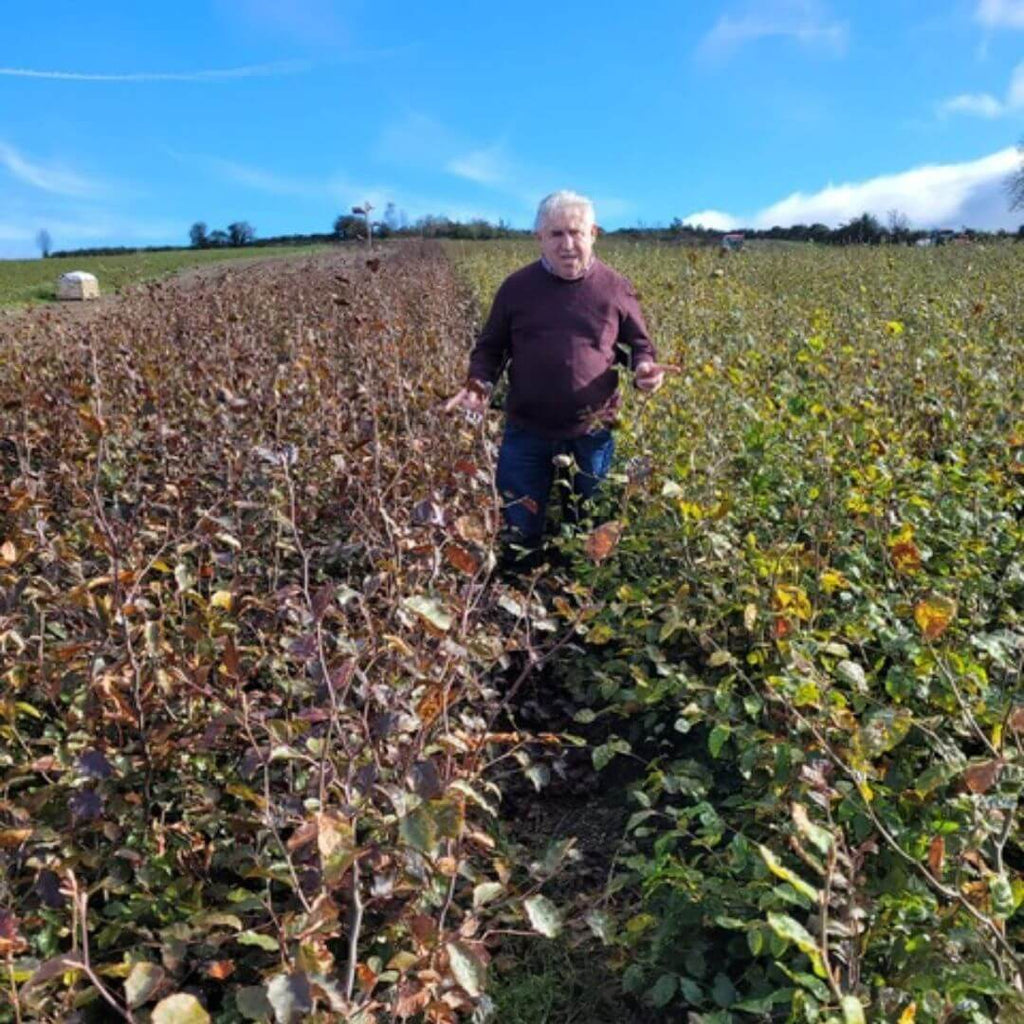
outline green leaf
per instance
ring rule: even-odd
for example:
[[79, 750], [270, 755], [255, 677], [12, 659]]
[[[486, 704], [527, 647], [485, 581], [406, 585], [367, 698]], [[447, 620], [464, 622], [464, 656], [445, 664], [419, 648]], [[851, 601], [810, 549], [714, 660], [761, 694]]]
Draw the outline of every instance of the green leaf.
[[775, 960], [775, 966], [794, 982], [814, 995], [814, 997], [823, 1003], [830, 1002], [831, 994], [827, 985], [818, 978], [805, 972], [791, 970], [783, 961]]
[[236, 941], [243, 945], [254, 946], [270, 952], [278, 951], [280, 947], [277, 939], [271, 936], [250, 930], [241, 933], [236, 936]]
[[272, 977], [267, 985], [267, 998], [273, 1008], [276, 1024], [297, 1024], [312, 1008], [312, 996], [308, 977], [302, 972], [295, 972], [288, 974], [281, 973]]
[[460, 837], [465, 822], [464, 815], [464, 803], [459, 800], [446, 797], [441, 799], [429, 800], [423, 805], [431, 815], [435, 824], [438, 835], [443, 838], [456, 839]]
[[835, 670], [838, 677], [849, 684], [854, 691], [860, 694], [867, 694], [870, 688], [863, 667], [857, 663], [850, 660], [844, 659], [837, 664]]
[[448, 942], [446, 946], [448, 953], [450, 967], [457, 983], [473, 998], [479, 997], [485, 990], [487, 967], [481, 956], [468, 944], [460, 942]]
[[680, 991], [684, 999], [689, 1003], [693, 1005], [699, 1005], [703, 998], [703, 991], [701, 987], [697, 982], [690, 978], [683, 977], [679, 979], [679, 985]]
[[206, 929], [212, 929], [218, 927], [227, 927], [239, 932], [243, 930], [243, 924], [239, 917], [234, 914], [226, 913], [211, 912], [198, 915], [191, 919], [190, 923], [197, 928]]
[[1015, 901], [1013, 889], [1009, 880], [1005, 874], [993, 874], [989, 880], [989, 889], [993, 912], [1001, 918], [1006, 918], [1012, 915], [1015, 909]]
[[810, 821], [806, 808], [798, 803], [794, 803], [791, 808], [792, 818], [800, 834], [809, 841], [823, 854], [827, 854], [831, 848], [833, 841], [832, 834], [826, 829]]
[[658, 979], [648, 994], [650, 1001], [654, 1007], [660, 1009], [665, 1007], [673, 998], [678, 988], [678, 977], [674, 974], [664, 973]]
[[771, 1013], [775, 1005], [792, 1003], [793, 989], [779, 989], [765, 996], [749, 998], [733, 1004], [730, 1009], [764, 1015]]
[[165, 970], [157, 964], [146, 961], [141, 961], [134, 964], [125, 982], [125, 997], [129, 1008], [134, 1008], [147, 1002], [155, 993], [165, 978]]
[[241, 987], [235, 991], [235, 1004], [240, 1014], [248, 1020], [266, 1020], [273, 1013], [273, 1009], [268, 999], [265, 987], [261, 985]]
[[402, 599], [402, 606], [429, 623], [439, 631], [446, 632], [452, 626], [452, 617], [437, 599], [419, 595], [412, 595]]
[[767, 917], [768, 922], [773, 931], [782, 938], [794, 944], [811, 959], [816, 974], [825, 977], [824, 969], [817, 943], [805, 927], [788, 915], [776, 912], [768, 912]]
[[844, 995], [841, 1000], [841, 1005], [843, 1012], [844, 1024], [865, 1024], [865, 1019], [862, 1005], [857, 997], [850, 995]]
[[584, 920], [593, 934], [605, 944], [611, 943], [615, 929], [614, 918], [606, 911], [594, 908], [586, 913]]
[[723, 1008], [728, 1008], [736, 1001], [737, 993], [729, 978], [724, 973], [718, 973], [715, 977], [712, 989], [712, 998], [717, 1005]]
[[770, 871], [779, 878], [787, 882], [802, 895], [815, 904], [819, 904], [821, 897], [819, 891], [805, 881], [801, 877], [781, 863], [769, 849], [761, 844], [758, 844], [758, 849]]
[[867, 757], [872, 758], [887, 752], [899, 744], [907, 736], [912, 724], [912, 713], [906, 709], [881, 708], [866, 717], [862, 726], [855, 735], [855, 742]]
[[152, 1024], [210, 1024], [211, 1018], [193, 994], [178, 993], [162, 1000], [154, 1007], [151, 1019]]
[[524, 906], [531, 925], [537, 932], [549, 938], [556, 938], [561, 931], [562, 925], [561, 916], [556, 906], [546, 897], [542, 895], [535, 895], [524, 900]]
[[720, 725], [716, 725], [709, 736], [708, 743], [708, 749], [713, 757], [718, 758], [724, 745], [730, 734], [728, 727]]
[[478, 908], [490, 902], [504, 894], [506, 888], [499, 882], [483, 882], [474, 887], [473, 894], [473, 905], [474, 909]]
[[422, 804], [400, 819], [399, 828], [399, 834], [402, 842], [424, 853], [432, 853], [438, 841], [437, 826], [434, 818]]

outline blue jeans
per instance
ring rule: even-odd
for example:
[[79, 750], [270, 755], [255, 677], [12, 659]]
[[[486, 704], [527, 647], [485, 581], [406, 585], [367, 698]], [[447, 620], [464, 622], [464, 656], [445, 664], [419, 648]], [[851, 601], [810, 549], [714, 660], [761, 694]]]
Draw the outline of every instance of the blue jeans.
[[495, 483], [504, 502], [503, 511], [512, 542], [528, 547], [538, 547], [543, 535], [547, 506], [556, 468], [552, 460], [558, 455], [569, 455], [574, 461], [571, 492], [563, 493], [563, 507], [571, 521], [578, 521], [580, 503], [592, 497], [601, 481], [609, 471], [614, 450], [614, 439], [610, 429], [601, 429], [578, 438], [558, 440], [544, 438], [512, 423], [507, 423], [499, 454]]

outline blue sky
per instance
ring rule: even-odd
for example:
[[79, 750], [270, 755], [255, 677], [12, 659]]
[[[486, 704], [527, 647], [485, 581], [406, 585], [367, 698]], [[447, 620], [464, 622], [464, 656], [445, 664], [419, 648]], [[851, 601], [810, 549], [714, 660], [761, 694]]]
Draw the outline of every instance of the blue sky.
[[1000, 185], [1018, 160], [1015, 144], [1024, 134], [1024, 0], [725, 0], [705, 3], [659, 0], [614, 5], [526, 0], [513, 5], [335, 0], [179, 0], [171, 6], [124, 0], [52, 1], [45, 5], [10, 3], [0, 36], [0, 256], [32, 255], [37, 230], [47, 228], [56, 247], [186, 242], [189, 225], [200, 218], [212, 229], [244, 218], [261, 235], [329, 230], [336, 215], [369, 198], [381, 211], [390, 200], [412, 220], [427, 213], [530, 224], [537, 199], [559, 187], [592, 195], [604, 227], [667, 223], [675, 216], [712, 225], [841, 222], [864, 211], [903, 210], [914, 226], [1016, 227], [1024, 213], [1009, 213]]

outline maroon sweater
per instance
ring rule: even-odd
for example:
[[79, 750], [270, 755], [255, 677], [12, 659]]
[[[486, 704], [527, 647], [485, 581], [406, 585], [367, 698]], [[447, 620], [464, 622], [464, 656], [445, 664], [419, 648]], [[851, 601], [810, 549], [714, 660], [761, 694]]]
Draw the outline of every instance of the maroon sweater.
[[616, 363], [634, 369], [641, 360], [656, 360], [635, 292], [628, 280], [595, 257], [583, 278], [567, 281], [549, 272], [539, 260], [510, 275], [500, 286], [487, 321], [470, 356], [469, 378], [493, 384], [508, 360], [510, 387], [506, 408], [509, 421], [551, 439], [580, 437], [614, 410], [618, 401]]

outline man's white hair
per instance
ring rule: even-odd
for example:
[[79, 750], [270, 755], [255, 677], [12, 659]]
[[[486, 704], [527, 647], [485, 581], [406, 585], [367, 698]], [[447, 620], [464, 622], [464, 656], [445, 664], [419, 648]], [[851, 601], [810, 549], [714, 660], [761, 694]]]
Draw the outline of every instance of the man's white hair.
[[567, 190], [561, 190], [550, 194], [542, 199], [538, 207], [535, 221], [534, 230], [539, 233], [548, 219], [557, 212], [567, 209], [582, 210], [588, 222], [593, 225], [596, 220], [593, 204], [589, 198], [575, 192]]

